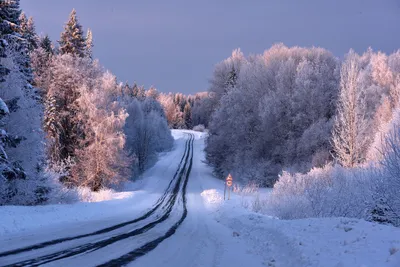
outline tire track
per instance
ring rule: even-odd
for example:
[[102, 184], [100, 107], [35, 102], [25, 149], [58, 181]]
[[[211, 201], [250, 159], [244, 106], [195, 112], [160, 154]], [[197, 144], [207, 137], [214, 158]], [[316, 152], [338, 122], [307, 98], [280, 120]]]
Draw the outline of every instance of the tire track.
[[36, 244], [25, 247], [3, 252], [0, 253], [0, 258], [3, 257], [13, 255], [24, 252], [44, 248], [53, 245], [65, 242], [97, 235], [104, 234], [143, 220], [151, 216], [162, 204], [169, 193], [172, 183], [176, 178], [180, 170], [189, 146], [189, 138], [185, 144], [185, 148], [184, 153], [182, 157], [178, 166], [177, 170], [169, 183], [167, 188], [161, 197], [157, 201], [150, 210], [143, 215], [135, 219], [105, 228], [86, 234], [79, 235], [75, 236], [56, 239]]
[[[166, 220], [169, 216], [176, 202], [177, 197], [180, 190], [182, 180], [185, 173], [187, 174], [183, 187], [185, 192], [186, 190], [187, 178], [190, 171], [186, 173], [187, 166], [189, 159], [189, 155], [191, 155], [189, 168], [191, 168], [193, 151], [192, 149], [193, 145], [194, 136], [190, 134], [190, 136], [186, 143], [185, 152], [180, 164], [184, 161], [183, 167], [178, 169], [174, 177], [168, 186], [172, 185], [172, 181], [178, 178], [171, 192], [166, 191], [165, 196], [162, 197], [162, 201], [158, 204], [157, 209], [163, 202], [167, 196], [169, 197], [163, 208], [167, 208], [165, 212], [162, 216], [140, 228], [121, 234], [116, 235], [103, 240], [67, 249], [39, 257], [14, 263], [6, 266], [37, 266], [77, 255], [89, 253], [115, 243], [124, 239], [144, 233], [153, 228], [158, 224]], [[186, 201], [185, 196], [183, 201]]]
[[163, 241], [173, 235], [185, 219], [187, 215], [186, 194], [186, 189], [190, 174], [192, 166], [193, 158], [193, 141], [191, 145], [192, 147], [191, 152], [190, 163], [186, 175], [183, 187], [183, 191], [182, 195], [183, 201], [183, 213], [180, 219], [162, 236], [149, 242], [142, 246], [116, 259], [111, 260], [105, 263], [99, 265], [96, 267], [105, 267], [114, 266], [116, 267], [125, 265], [132, 262], [138, 258], [145, 255], [156, 248]]

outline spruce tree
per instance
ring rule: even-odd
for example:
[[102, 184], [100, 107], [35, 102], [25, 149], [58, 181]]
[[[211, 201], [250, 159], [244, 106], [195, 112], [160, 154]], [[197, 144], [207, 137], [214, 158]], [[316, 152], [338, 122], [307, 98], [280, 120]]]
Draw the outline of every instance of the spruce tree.
[[42, 38], [41, 38], [39, 42], [39, 46], [44, 50], [45, 50], [46, 53], [50, 54], [54, 54], [53, 47], [52, 43], [48, 35], [47, 34]]
[[85, 54], [88, 58], [92, 59], [93, 55], [93, 54], [92, 50], [94, 45], [93, 46], [93, 41], [92, 32], [89, 28], [87, 31], [87, 32], [85, 44], [86, 44], [85, 50]]
[[[0, 58], [7, 57], [5, 52], [11, 38], [15, 38], [16, 34], [15, 30], [19, 23], [19, 17], [21, 13], [19, 6], [19, 0], [15, 0], [11, 1], [0, 1]], [[0, 64], [0, 82], [4, 82], [5, 76], [9, 73], [9, 69]]]
[[[40, 129], [41, 107], [37, 100], [38, 95], [31, 83], [33, 78], [27, 40], [20, 30], [29, 24], [21, 13], [18, 0], [9, 0], [0, 2], [0, 47], [1, 52], [0, 59], [1, 72], [0, 77], [0, 90], [2, 101], [1, 128], [6, 126], [7, 132], [0, 130], [1, 134], [2, 165], [2, 186], [4, 190], [0, 190], [2, 203], [17, 204], [37, 204], [37, 189], [44, 189], [42, 182], [43, 176], [37, 169], [43, 158], [42, 147], [43, 142]], [[11, 164], [9, 169], [3, 167], [7, 165], [6, 161]], [[4, 108], [8, 106], [8, 112]]]
[[19, 2], [19, 0], [10, 0], [6, 1], [2, 0], [3, 1], [0, 1], [0, 34], [3, 36], [11, 34], [11, 35], [15, 35], [16, 28], [20, 27], [19, 26], [19, 17], [21, 13]]
[[32, 17], [27, 18], [24, 12], [22, 12], [19, 18], [20, 22], [20, 28], [19, 32], [23, 38], [27, 41], [28, 49], [30, 51], [34, 50], [34, 49], [38, 48], [38, 36], [37, 36], [35, 28], [34, 21]]
[[9, 114], [9, 110], [5, 102], [0, 98], [0, 205], [8, 204], [11, 197], [15, 192], [11, 186], [10, 188], [10, 183], [15, 180], [20, 179], [25, 179], [26, 177], [25, 173], [12, 162], [10, 160], [6, 151], [6, 147], [15, 144], [15, 138], [7, 133], [4, 128], [6, 126], [5, 119]]
[[75, 56], [81, 57], [85, 57], [86, 43], [83, 33], [82, 27], [78, 21], [75, 9], [73, 9], [71, 13], [68, 21], [65, 25], [64, 30], [61, 34], [61, 39], [59, 40], [60, 48], [60, 54], [71, 54]]
[[191, 107], [189, 103], [190, 102], [187, 102], [184, 108], [184, 115], [183, 115], [186, 128], [188, 129], [192, 129], [192, 116]]

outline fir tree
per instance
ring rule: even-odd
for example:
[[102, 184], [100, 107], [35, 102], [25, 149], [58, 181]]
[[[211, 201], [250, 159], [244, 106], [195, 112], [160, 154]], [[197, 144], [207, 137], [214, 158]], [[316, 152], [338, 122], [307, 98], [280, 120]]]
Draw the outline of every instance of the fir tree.
[[85, 57], [86, 42], [84, 37], [82, 27], [78, 21], [75, 9], [74, 8], [70, 14], [69, 19], [64, 28], [64, 30], [61, 34], [61, 38], [59, 41], [61, 54], [71, 54], [80, 57]]

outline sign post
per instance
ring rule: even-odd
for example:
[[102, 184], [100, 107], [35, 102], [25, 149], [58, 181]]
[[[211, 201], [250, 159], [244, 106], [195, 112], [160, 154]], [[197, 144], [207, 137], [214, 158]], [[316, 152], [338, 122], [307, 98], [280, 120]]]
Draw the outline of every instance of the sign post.
[[224, 193], [224, 201], [226, 197], [225, 198], [227, 188], [228, 186], [228, 200], [230, 200], [230, 193], [233, 182], [233, 178], [232, 177], [230, 173], [226, 179]]

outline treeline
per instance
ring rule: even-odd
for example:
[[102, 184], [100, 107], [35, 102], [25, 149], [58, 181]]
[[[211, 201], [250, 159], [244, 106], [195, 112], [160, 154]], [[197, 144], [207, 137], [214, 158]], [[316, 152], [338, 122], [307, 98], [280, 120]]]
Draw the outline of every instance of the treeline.
[[345, 216], [386, 221], [396, 224], [400, 223], [400, 199], [395, 192], [400, 190], [400, 149], [398, 117], [400, 89], [400, 51], [388, 55], [371, 49], [360, 55], [351, 50], [342, 62], [328, 51], [321, 48], [287, 47], [279, 43], [262, 54], [245, 57], [239, 50], [235, 50], [231, 57], [216, 65], [209, 90], [215, 104], [209, 127], [209, 136], [206, 149], [207, 159], [221, 178], [230, 173], [238, 180], [244, 182], [254, 181], [267, 186], [274, 186], [274, 192], [268, 205], [275, 215], [284, 218], [331, 216]]
[[193, 95], [187, 95], [180, 93], [163, 93], [158, 91], [155, 87], [150, 87], [147, 91], [143, 86], [139, 86], [135, 82], [132, 86], [127, 83], [123, 86], [124, 93], [138, 99], [150, 98], [155, 100], [160, 103], [163, 108], [168, 124], [169, 128], [174, 129], [191, 129], [196, 126], [201, 125], [207, 128], [211, 114], [213, 111], [214, 106], [208, 92], [200, 92]]
[[216, 106], [209, 128], [210, 136], [207, 141], [207, 159], [215, 168], [218, 175], [224, 176], [229, 172], [242, 181], [254, 180], [268, 186], [272, 186], [282, 169], [305, 171], [314, 166], [321, 166], [331, 159], [330, 137], [335, 113], [339, 86], [339, 61], [329, 52], [320, 48], [288, 48], [282, 45], [276, 45], [261, 55], [256, 55], [245, 58], [240, 50], [235, 50], [231, 57], [216, 66], [210, 88], [215, 98]]
[[53, 44], [48, 36], [40, 37], [36, 34], [33, 19], [28, 19], [20, 9], [18, 0], [1, 1], [0, 9], [0, 138], [0, 204], [33, 204], [44, 203], [57, 195], [57, 189], [87, 187], [94, 191], [106, 188], [137, 176], [153, 163], [158, 152], [170, 149], [174, 143], [161, 105], [144, 90], [143, 95], [135, 95], [125, 90], [125, 86], [119, 83], [114, 75], [104, 69], [93, 57], [92, 51], [93, 45], [92, 33], [89, 29], [85, 36], [74, 9], [71, 13], [57, 46]]
[[[203, 92], [192, 95], [185, 95], [181, 93], [170, 93], [166, 94], [157, 92], [156, 88], [150, 88], [147, 95], [157, 100], [162, 106], [164, 110], [168, 123], [169, 127], [175, 129], [191, 129], [198, 125], [208, 126], [209, 117], [212, 111], [210, 104], [209, 106], [210, 99], [207, 92]], [[206, 112], [207, 107], [209, 107], [209, 113]]]

